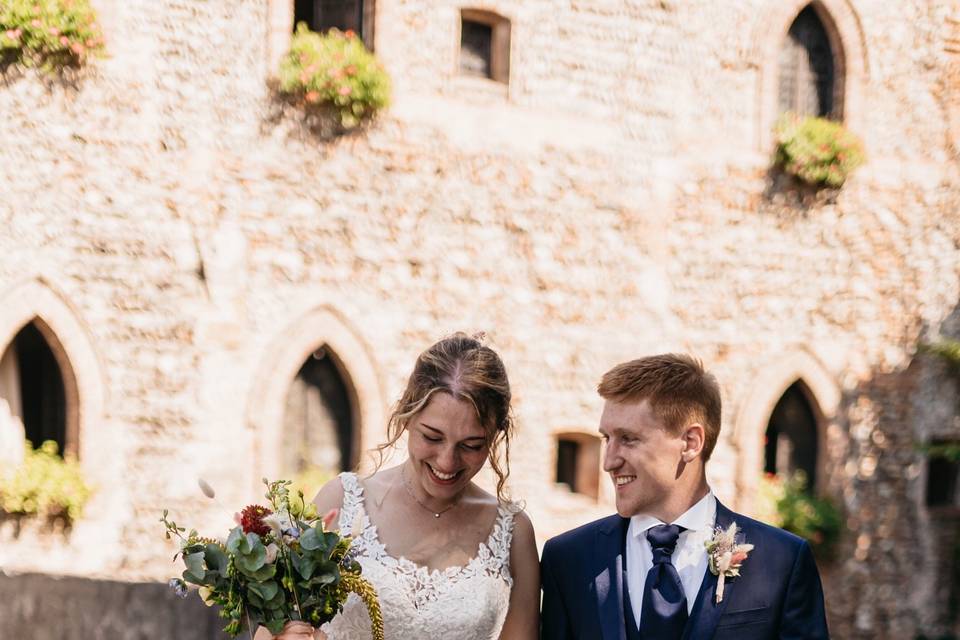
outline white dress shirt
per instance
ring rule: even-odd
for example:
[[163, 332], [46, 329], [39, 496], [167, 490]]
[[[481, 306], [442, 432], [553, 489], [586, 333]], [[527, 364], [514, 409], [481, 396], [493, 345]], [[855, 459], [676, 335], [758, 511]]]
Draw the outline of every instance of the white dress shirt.
[[[671, 559], [679, 574], [686, 598], [688, 614], [691, 612], [706, 572], [708, 562], [705, 545], [712, 535], [715, 524], [717, 501], [711, 491], [672, 523], [685, 528], [680, 535]], [[641, 514], [631, 517], [626, 539], [626, 556], [627, 578], [631, 604], [636, 622], [640, 624], [643, 597], [646, 577], [653, 564], [652, 548], [646, 538], [646, 531], [657, 525], [667, 524], [652, 516]]]

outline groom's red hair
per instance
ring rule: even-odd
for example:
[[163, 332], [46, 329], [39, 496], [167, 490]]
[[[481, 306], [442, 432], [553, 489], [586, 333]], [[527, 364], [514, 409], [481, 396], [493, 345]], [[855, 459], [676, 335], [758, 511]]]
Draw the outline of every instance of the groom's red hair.
[[645, 357], [617, 365], [603, 375], [597, 391], [604, 399], [624, 402], [648, 400], [655, 416], [671, 433], [678, 433], [686, 426], [694, 422], [701, 423], [705, 432], [705, 439], [702, 455], [704, 462], [709, 460], [718, 438], [721, 424], [721, 399], [719, 386], [715, 377], [704, 369], [701, 361], [687, 354], [674, 354], [670, 353]]

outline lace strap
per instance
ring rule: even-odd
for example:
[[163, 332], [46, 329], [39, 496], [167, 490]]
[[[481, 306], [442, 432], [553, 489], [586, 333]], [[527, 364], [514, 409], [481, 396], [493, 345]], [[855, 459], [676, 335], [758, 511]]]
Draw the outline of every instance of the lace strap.
[[498, 508], [498, 515], [490, 539], [490, 547], [494, 561], [501, 575], [505, 577], [510, 577], [510, 555], [515, 516], [522, 508], [515, 503], [509, 503], [501, 503]]
[[338, 518], [339, 528], [341, 532], [350, 532], [357, 515], [362, 512], [362, 503], [363, 499], [362, 488], [355, 473], [349, 472], [344, 472], [339, 475], [344, 494], [343, 501]]

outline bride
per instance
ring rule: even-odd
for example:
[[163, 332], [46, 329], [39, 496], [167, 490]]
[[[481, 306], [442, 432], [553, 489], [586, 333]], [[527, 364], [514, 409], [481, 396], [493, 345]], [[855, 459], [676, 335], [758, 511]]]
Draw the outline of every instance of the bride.
[[[383, 614], [385, 639], [454, 638], [461, 640], [534, 640], [539, 634], [539, 567], [533, 527], [526, 513], [504, 497], [512, 423], [510, 412], [510, 387], [500, 356], [476, 339], [459, 332], [434, 344], [419, 356], [406, 388], [389, 421], [386, 443], [377, 448], [381, 455], [406, 435], [408, 456], [403, 463], [362, 478], [347, 472], [323, 487], [314, 501], [321, 513], [339, 508], [339, 529], [359, 532], [354, 544], [365, 577], [377, 588]], [[342, 613], [317, 631], [303, 622], [290, 622], [275, 640], [367, 640], [371, 637], [369, 616], [360, 599], [351, 593]], [[488, 461], [498, 479], [495, 496], [483, 490], [472, 481]], [[269, 638], [262, 628], [257, 638]]]

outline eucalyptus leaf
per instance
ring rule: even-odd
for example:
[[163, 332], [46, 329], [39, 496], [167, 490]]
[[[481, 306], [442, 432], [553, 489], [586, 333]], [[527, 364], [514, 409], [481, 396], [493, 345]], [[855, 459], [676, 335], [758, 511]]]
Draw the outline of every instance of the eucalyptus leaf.
[[222, 574], [226, 572], [229, 562], [227, 557], [219, 545], [211, 543], [206, 545], [205, 550], [205, 559], [207, 567], [216, 571]]

